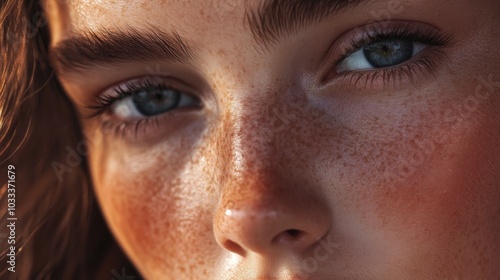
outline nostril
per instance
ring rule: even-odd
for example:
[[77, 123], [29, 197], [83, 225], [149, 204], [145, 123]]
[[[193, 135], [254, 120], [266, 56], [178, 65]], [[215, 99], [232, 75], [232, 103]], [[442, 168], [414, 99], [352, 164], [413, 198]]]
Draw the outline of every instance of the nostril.
[[295, 229], [289, 229], [274, 237], [273, 242], [284, 243], [288, 243], [295, 242], [301, 239], [305, 232]]
[[238, 244], [237, 243], [230, 240], [226, 240], [223, 244], [223, 247], [227, 249], [229, 251], [237, 254], [241, 256], [245, 256], [246, 253], [244, 249]]

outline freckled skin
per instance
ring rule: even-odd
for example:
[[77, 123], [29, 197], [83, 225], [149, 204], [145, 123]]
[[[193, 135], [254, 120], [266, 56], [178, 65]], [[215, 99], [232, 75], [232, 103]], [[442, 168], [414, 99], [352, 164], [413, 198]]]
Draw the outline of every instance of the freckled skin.
[[[388, 1], [379, 1], [306, 29], [266, 51], [258, 47], [244, 21], [244, 5], [233, 5], [228, 1], [131, 1], [125, 5], [112, 2], [75, 0], [63, 7], [51, 6], [50, 21], [53, 45], [79, 30], [101, 26], [140, 27], [151, 25], [168, 31], [175, 27], [181, 35], [198, 46], [194, 69], [203, 78], [208, 90], [202, 110], [189, 113], [159, 128], [166, 131], [150, 141], [130, 141], [101, 131], [94, 121], [83, 121], [90, 143], [90, 165], [96, 191], [105, 216], [116, 238], [145, 278], [153, 279], [500, 279], [500, 67], [500, 35], [497, 27], [500, 23], [500, 4], [495, 0], [436, 3], [432, 1], [402, 1], [403, 8], [397, 19], [426, 22], [454, 35], [455, 44], [445, 50], [447, 57], [441, 59], [433, 73], [419, 73], [415, 81], [385, 86], [383, 90], [340, 83], [319, 87], [310, 77], [315, 75], [331, 42], [342, 33], [370, 20], [370, 9], [385, 9]], [[169, 66], [161, 62], [145, 62], [142, 66], [95, 69], [60, 80], [75, 105], [82, 103], [89, 93], [138, 74], [147, 75], [144, 65]], [[336, 244], [332, 251], [321, 247], [328, 239]], [[308, 266], [307, 260], [313, 260], [317, 267]]]

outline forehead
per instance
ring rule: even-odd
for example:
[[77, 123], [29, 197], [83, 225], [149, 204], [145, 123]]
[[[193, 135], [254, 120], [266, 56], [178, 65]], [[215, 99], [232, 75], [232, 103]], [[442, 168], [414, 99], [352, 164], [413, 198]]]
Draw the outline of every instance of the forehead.
[[209, 23], [211, 28], [222, 28], [229, 25], [222, 23], [233, 22], [230, 26], [241, 28], [245, 10], [245, 1], [223, 0], [160, 0], [150, 1], [142, 0], [138, 1], [80, 0], [47, 0], [46, 10], [49, 15], [51, 24], [63, 32], [57, 32], [59, 36], [65, 37], [70, 33], [80, 33], [87, 30], [99, 30], [105, 28], [109, 30], [118, 29], [123, 29], [127, 27], [135, 27], [136, 29], [157, 28], [164, 30], [175, 30], [181, 33], [187, 32], [192, 33], [192, 29], [196, 29], [201, 35]]

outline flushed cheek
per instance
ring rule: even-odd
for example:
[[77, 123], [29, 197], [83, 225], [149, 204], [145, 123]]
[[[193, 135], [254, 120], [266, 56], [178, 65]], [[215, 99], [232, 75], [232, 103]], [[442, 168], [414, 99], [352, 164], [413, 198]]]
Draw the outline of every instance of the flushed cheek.
[[217, 252], [213, 238], [211, 221], [210, 203], [213, 199], [207, 190], [208, 172], [199, 164], [201, 151], [187, 149], [185, 154], [180, 153], [178, 149], [165, 148], [166, 146], [159, 145], [150, 148], [152, 152], [145, 154], [132, 152], [115, 144], [112, 150], [101, 150], [106, 160], [93, 170], [96, 175], [96, 191], [105, 216], [114, 234], [132, 260], [144, 276], [154, 280], [169, 275], [209, 275], [207, 268], [215, 266], [209, 261], [217, 259], [213, 255]]
[[[128, 252], [141, 271], [145, 271], [145, 275], [170, 275], [195, 274], [207, 266], [209, 261], [215, 258], [206, 258], [216, 251], [210, 247], [211, 241], [209, 237], [212, 232], [211, 223], [211, 216], [202, 203], [203, 198], [199, 193], [186, 190], [188, 188], [200, 188], [201, 186], [179, 179], [170, 183], [153, 196], [148, 196], [139, 191], [133, 193], [113, 190], [102, 194], [108, 218], [113, 229], [119, 240], [123, 242]], [[148, 186], [141, 184], [141, 180], [132, 180], [124, 178], [108, 183], [121, 185], [125, 188], [147, 188]]]
[[[473, 207], [464, 212], [464, 205], [473, 204], [494, 211], [486, 205], [484, 198], [493, 196], [498, 198], [499, 155], [500, 129], [499, 131], [500, 118], [494, 108], [500, 104], [497, 99], [492, 99], [487, 102], [482, 103], [481, 107], [467, 115], [461, 114], [465, 118], [458, 118], [451, 122], [443, 120], [443, 114], [433, 115], [425, 122], [429, 123], [436, 122], [434, 126], [425, 126], [422, 132], [412, 139], [407, 140], [399, 152], [400, 156], [406, 160], [399, 162], [406, 166], [391, 184], [372, 184], [373, 192], [371, 205], [375, 206], [375, 212], [381, 220], [392, 221], [396, 225], [403, 228], [413, 222], [431, 225], [436, 221], [437, 231], [441, 227], [453, 230], [468, 218], [470, 213], [480, 209]], [[442, 104], [440, 108], [457, 108], [450, 104]], [[460, 222], [460, 216], [465, 220]], [[459, 225], [452, 226], [455, 222]]]
[[[478, 221], [482, 220], [484, 225], [491, 225], [492, 221], [499, 221], [496, 217], [500, 203], [498, 183], [500, 162], [499, 137], [499, 115], [494, 113], [500, 102], [494, 98], [484, 102], [464, 119], [451, 119], [446, 107], [456, 111], [457, 105], [468, 97], [443, 100], [445, 96], [456, 96], [456, 92], [449, 93], [436, 89], [441, 94], [433, 100], [428, 97], [394, 105], [397, 109], [372, 108], [368, 110], [357, 111], [353, 108], [345, 111], [359, 112], [355, 114], [342, 113], [341, 125], [328, 127], [322, 131], [337, 131], [320, 143], [323, 151], [316, 159], [315, 164], [319, 179], [331, 201], [331, 206], [336, 224], [334, 233], [356, 257], [352, 262], [364, 259], [366, 264], [374, 262], [366, 259], [374, 249], [380, 251], [380, 246], [373, 246], [390, 240], [389, 244], [381, 249], [386, 253], [376, 259], [382, 272], [387, 268], [383, 263], [389, 263], [391, 256], [398, 256], [399, 268], [427, 267], [430, 272], [433, 268], [444, 273], [443, 269], [453, 264], [457, 273], [464, 262], [457, 251], [477, 247], [471, 245], [471, 240], [481, 241], [478, 237], [499, 232], [498, 228], [480, 226]], [[474, 87], [461, 88], [462, 92], [474, 94]], [[468, 231], [472, 239], [464, 240], [461, 236]], [[471, 224], [475, 224], [476, 234], [472, 233]], [[363, 249], [355, 244], [367, 244]], [[455, 114], [463, 116], [463, 111]], [[358, 234], [352, 233], [353, 228]], [[390, 111], [399, 113], [394, 115]]]
[[[409, 267], [428, 273], [428, 277], [437, 278], [453, 277], [457, 276], [473, 278], [497, 266], [499, 253], [498, 249], [500, 227], [498, 215], [500, 208], [500, 169], [499, 131], [498, 119], [492, 123], [491, 116], [476, 114], [472, 118], [456, 125], [461, 137], [448, 141], [430, 157], [425, 166], [415, 171], [415, 175], [409, 176], [407, 180], [409, 188], [385, 192], [384, 196], [375, 197], [378, 204], [374, 211], [377, 215], [374, 220], [381, 221], [376, 228], [391, 237], [395, 244], [399, 244], [411, 253], [412, 262], [408, 263]], [[496, 129], [496, 133], [481, 133], [490, 128]]]

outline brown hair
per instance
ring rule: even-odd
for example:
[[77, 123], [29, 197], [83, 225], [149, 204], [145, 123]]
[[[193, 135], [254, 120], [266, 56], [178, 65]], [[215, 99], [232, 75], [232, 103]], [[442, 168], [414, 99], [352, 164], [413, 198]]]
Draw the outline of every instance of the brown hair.
[[[48, 61], [48, 44], [50, 40], [46, 21], [41, 4], [36, 0], [2, 0], [0, 4], [0, 78], [0, 235], [0, 276], [4, 279], [79, 279], [112, 278], [111, 269], [121, 270], [125, 259], [107, 229], [96, 204], [85, 157], [80, 164], [64, 174], [61, 181], [51, 164], [64, 162], [67, 155], [65, 147], [76, 147], [83, 138], [73, 107], [61, 88]], [[7, 191], [8, 185], [7, 172], [9, 164], [15, 166], [15, 199], [16, 235], [15, 239], [16, 257], [15, 273], [7, 271], [7, 254], [11, 245], [7, 243]]]

